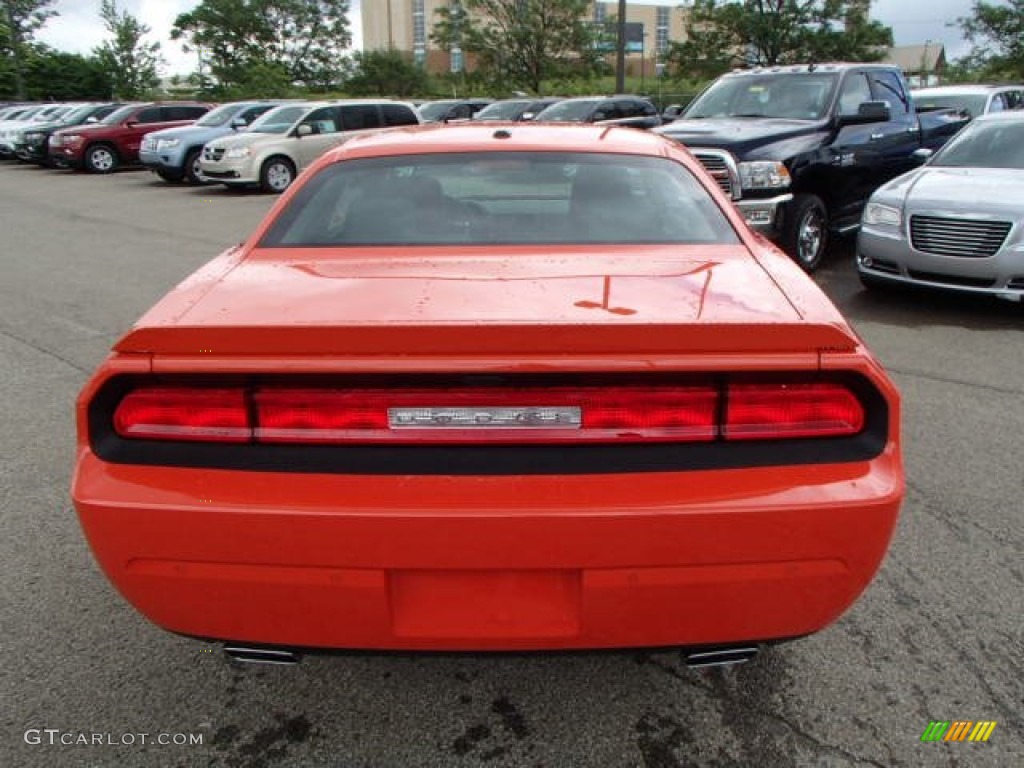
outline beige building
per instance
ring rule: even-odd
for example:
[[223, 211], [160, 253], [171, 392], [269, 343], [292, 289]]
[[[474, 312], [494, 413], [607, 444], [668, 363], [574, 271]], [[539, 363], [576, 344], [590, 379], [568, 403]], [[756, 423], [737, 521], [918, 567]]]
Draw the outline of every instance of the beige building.
[[[363, 45], [366, 50], [392, 49], [405, 52], [432, 72], [461, 71], [465, 63], [463, 53], [457, 49], [449, 52], [438, 49], [430, 39], [432, 29], [438, 18], [435, 11], [451, 4], [451, 0], [362, 0]], [[656, 75], [659, 64], [672, 41], [681, 41], [684, 37], [684, 10], [677, 6], [662, 6], [628, 2], [626, 22], [642, 25], [642, 39], [632, 39], [627, 57], [627, 75], [640, 75], [643, 60], [643, 74], [648, 77]], [[594, 2], [589, 12], [590, 19], [599, 24], [617, 18], [618, 2]]]

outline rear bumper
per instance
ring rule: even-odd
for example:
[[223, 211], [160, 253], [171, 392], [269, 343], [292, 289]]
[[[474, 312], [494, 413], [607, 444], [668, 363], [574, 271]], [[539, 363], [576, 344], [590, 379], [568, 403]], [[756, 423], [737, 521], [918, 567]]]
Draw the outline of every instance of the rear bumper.
[[846, 464], [642, 474], [507, 477], [288, 475], [244, 471], [110, 465], [81, 449], [72, 492], [87, 537], [105, 573], [140, 612], [168, 630], [201, 637], [277, 645], [346, 649], [480, 650], [554, 649], [717, 644], [792, 637], [817, 631], [835, 620], [869, 584], [887, 549], [903, 492], [899, 459], [892, 448], [871, 461]]

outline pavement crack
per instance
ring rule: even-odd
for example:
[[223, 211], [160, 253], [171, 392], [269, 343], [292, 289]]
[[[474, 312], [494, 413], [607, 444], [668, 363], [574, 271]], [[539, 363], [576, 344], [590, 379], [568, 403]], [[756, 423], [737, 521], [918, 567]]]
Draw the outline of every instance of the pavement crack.
[[5, 329], [0, 328], [0, 334], [20, 344], [58, 361], [77, 371], [86, 374], [90, 374], [89, 370], [53, 351], [22, 337], [16, 335]]
[[909, 369], [898, 368], [890, 365], [886, 367], [889, 373], [927, 380], [935, 382], [985, 390], [1008, 395], [1024, 395], [1024, 390], [970, 381]]

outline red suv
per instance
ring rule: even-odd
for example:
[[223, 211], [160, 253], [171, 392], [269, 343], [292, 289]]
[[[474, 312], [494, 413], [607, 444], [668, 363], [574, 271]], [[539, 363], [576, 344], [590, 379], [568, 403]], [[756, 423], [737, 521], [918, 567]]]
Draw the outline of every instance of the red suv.
[[79, 126], [54, 133], [51, 138], [51, 154], [63, 164], [97, 173], [109, 173], [121, 166], [139, 164], [139, 147], [145, 134], [155, 131], [190, 124], [210, 110], [211, 105], [194, 102], [157, 102], [127, 105], [112, 113], [98, 124]]

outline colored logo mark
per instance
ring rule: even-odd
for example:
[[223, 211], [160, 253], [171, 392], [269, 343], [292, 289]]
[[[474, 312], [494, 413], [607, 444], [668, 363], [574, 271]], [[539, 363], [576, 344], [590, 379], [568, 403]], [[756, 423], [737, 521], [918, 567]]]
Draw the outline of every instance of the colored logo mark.
[[978, 742], [987, 742], [998, 722], [994, 721], [931, 721], [920, 738], [921, 742], [961, 742], [965, 741]]

